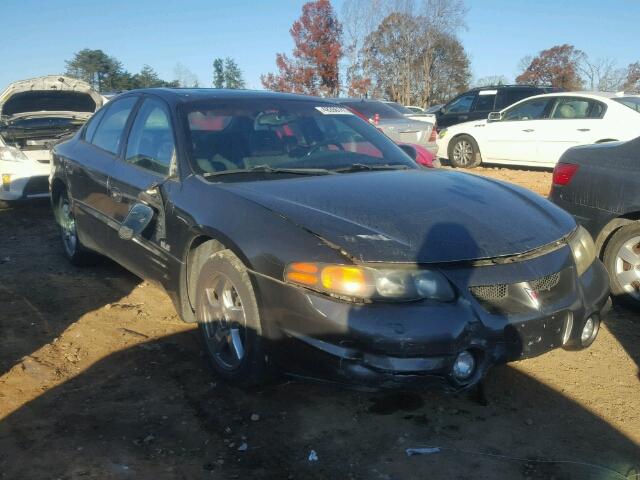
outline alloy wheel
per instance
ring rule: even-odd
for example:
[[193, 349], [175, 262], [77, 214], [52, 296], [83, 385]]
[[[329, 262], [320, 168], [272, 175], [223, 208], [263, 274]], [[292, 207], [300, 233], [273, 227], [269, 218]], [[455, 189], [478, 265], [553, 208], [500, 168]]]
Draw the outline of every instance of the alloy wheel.
[[615, 265], [615, 275], [620, 287], [636, 300], [640, 300], [640, 236], [636, 236], [625, 242], [616, 254]]
[[77, 236], [75, 220], [68, 199], [64, 198], [61, 202], [60, 215], [60, 222], [63, 244], [67, 254], [71, 257], [75, 254], [77, 247]]
[[215, 360], [220, 366], [228, 370], [235, 370], [239, 367], [245, 355], [246, 335], [246, 320], [245, 311], [237, 289], [231, 280], [221, 273], [217, 273], [210, 278], [205, 287], [204, 295], [201, 296], [203, 317], [202, 324], [206, 344]]
[[470, 165], [472, 161], [473, 155], [473, 148], [470, 142], [466, 140], [460, 140], [454, 145], [453, 152], [453, 160], [459, 165]]

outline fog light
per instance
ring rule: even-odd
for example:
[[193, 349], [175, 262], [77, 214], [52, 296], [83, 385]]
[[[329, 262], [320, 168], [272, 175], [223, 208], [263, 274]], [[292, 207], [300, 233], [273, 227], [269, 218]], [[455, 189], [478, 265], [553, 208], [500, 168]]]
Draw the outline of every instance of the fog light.
[[599, 327], [599, 321], [596, 317], [592, 316], [587, 319], [584, 325], [581, 335], [581, 342], [583, 347], [589, 346], [595, 339], [598, 333]]
[[458, 380], [466, 380], [470, 378], [473, 374], [475, 370], [476, 362], [474, 357], [471, 353], [467, 351], [462, 351], [456, 358], [452, 368], [453, 376]]
[[4, 191], [9, 191], [10, 189], [11, 179], [11, 175], [9, 174], [3, 174], [2, 177], [2, 187]]

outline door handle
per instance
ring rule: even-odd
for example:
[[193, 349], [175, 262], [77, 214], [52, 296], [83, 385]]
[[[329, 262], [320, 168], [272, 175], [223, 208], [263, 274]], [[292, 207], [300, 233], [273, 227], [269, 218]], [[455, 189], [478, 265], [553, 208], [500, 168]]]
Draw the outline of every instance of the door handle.
[[587, 132], [591, 130], [588, 128], [578, 128], [580, 129], [576, 129], [581, 132]]
[[458, 117], [462, 120], [467, 120], [468, 118], [468, 116], [466, 115], [461, 115]]
[[110, 189], [110, 196], [115, 202], [120, 203], [123, 201], [123, 197], [122, 192], [118, 189], [114, 187]]
[[521, 131], [529, 133], [534, 131], [534, 129], [524, 129]]

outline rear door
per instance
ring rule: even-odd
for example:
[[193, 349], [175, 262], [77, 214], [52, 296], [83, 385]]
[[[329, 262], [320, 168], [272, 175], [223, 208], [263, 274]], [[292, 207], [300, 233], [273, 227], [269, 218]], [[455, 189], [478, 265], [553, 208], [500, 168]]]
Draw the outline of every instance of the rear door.
[[606, 105], [599, 101], [585, 97], [569, 96], [555, 97], [555, 102], [552, 107], [547, 121], [541, 126], [539, 134], [539, 161], [548, 166], [555, 165], [561, 156], [567, 149], [577, 145], [590, 144], [602, 138], [603, 118], [606, 111]]
[[114, 101], [94, 115], [81, 133], [82, 139], [77, 145], [74, 154], [75, 160], [67, 159], [65, 165], [79, 236], [83, 244], [88, 247], [110, 255], [110, 250], [114, 234], [113, 222], [108, 191], [108, 175], [121, 148], [124, 134], [128, 120], [138, 100], [137, 96], [128, 96]]
[[132, 122], [125, 147], [120, 158], [115, 162], [109, 178], [109, 188], [114, 220], [121, 226], [134, 204], [143, 203], [152, 207], [154, 211], [153, 221], [142, 233], [129, 240], [118, 238], [118, 261], [127, 268], [144, 278], [159, 281], [166, 276], [170, 254], [170, 247], [166, 241], [166, 215], [170, 208], [166, 200], [170, 191], [179, 187], [176, 172], [176, 144], [171, 114], [167, 104], [156, 96], [145, 96]]

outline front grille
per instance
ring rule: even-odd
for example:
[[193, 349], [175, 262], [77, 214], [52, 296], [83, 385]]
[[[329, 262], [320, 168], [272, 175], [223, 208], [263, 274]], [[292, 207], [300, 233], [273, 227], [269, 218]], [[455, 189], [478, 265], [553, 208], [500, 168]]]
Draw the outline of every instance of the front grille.
[[495, 284], [472, 286], [468, 289], [476, 300], [488, 311], [492, 313], [508, 313], [512, 314], [539, 308], [541, 304], [553, 303], [573, 290], [573, 278], [570, 272], [561, 271], [532, 280], [506, 284]]
[[470, 290], [473, 295], [480, 300], [488, 301], [495, 300], [499, 300], [507, 297], [508, 295], [509, 286], [506, 284], [496, 284], [494, 285], [487, 285], [471, 287]]
[[560, 274], [559, 272], [551, 274], [529, 282], [532, 289], [537, 292], [548, 291], [554, 288], [559, 283], [560, 279]]

